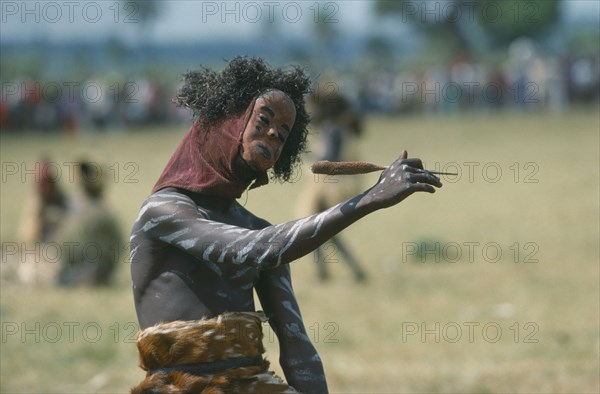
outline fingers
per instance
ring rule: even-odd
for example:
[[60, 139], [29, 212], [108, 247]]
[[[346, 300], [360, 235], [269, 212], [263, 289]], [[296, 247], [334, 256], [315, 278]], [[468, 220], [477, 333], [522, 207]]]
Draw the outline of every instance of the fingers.
[[408, 182], [415, 183], [426, 183], [438, 187], [442, 187], [442, 183], [438, 177], [430, 172], [421, 168], [416, 168], [405, 164], [401, 167], [406, 174], [405, 178]]
[[407, 171], [406, 180], [411, 183], [423, 183], [433, 185], [437, 187], [442, 187], [442, 183], [438, 177], [426, 171], [412, 168], [408, 167], [406, 171]]
[[395, 176], [397, 169], [404, 173], [404, 177], [405, 181], [411, 184], [410, 188], [416, 191], [423, 191], [431, 193], [436, 192], [434, 187], [442, 187], [442, 183], [438, 177], [423, 168], [423, 164], [421, 160], [417, 158], [408, 158], [408, 153], [405, 149], [401, 153], [399, 158], [390, 169]]
[[422, 168], [423, 168], [423, 166], [421, 160], [417, 158], [408, 158], [408, 153], [406, 150], [402, 150], [402, 151], [399, 157], [395, 162], [394, 164], [398, 163], [407, 164], [413, 167]]
[[408, 159], [404, 159], [402, 162], [403, 165], [407, 165], [411, 167], [414, 167], [419, 169], [423, 169], [423, 165], [421, 160], [417, 158], [412, 158]]
[[422, 192], [435, 193], [435, 188], [432, 186], [428, 184], [424, 183], [416, 183], [411, 186], [411, 189], [416, 192]]

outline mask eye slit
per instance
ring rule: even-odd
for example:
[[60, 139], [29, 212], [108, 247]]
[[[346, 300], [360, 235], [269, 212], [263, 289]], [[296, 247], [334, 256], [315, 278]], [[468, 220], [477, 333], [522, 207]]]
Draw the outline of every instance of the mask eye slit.
[[268, 126], [270, 123], [269, 119], [265, 116], [261, 114], [260, 116], [259, 114], [259, 120], [263, 123]]

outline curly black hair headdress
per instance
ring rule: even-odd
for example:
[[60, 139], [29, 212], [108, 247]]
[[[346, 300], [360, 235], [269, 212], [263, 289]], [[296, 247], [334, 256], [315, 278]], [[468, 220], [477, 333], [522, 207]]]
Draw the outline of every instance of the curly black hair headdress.
[[184, 84], [177, 94], [175, 101], [178, 106], [188, 107], [204, 126], [212, 126], [231, 116], [237, 116], [244, 112], [255, 96], [269, 89], [277, 89], [282, 91], [290, 97], [294, 103], [296, 111], [296, 119], [280, 156], [273, 168], [275, 178], [285, 181], [290, 179], [294, 165], [300, 160], [300, 154], [305, 151], [308, 132], [307, 128], [310, 118], [305, 108], [305, 97], [310, 91], [311, 81], [302, 68], [296, 66], [286, 70], [279, 68], [271, 68], [262, 58], [237, 57], [230, 61], [227, 67], [220, 73], [204, 67], [196, 71], [189, 71], [183, 75]]

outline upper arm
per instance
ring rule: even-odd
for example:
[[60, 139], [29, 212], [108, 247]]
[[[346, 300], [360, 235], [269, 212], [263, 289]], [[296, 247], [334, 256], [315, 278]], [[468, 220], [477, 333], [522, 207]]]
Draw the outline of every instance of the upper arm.
[[207, 219], [190, 198], [177, 192], [161, 191], [150, 197], [143, 206], [135, 225], [133, 237], [139, 232], [143, 232], [145, 238], [170, 244], [199, 259], [218, 264], [224, 263], [237, 265], [246, 264], [262, 270], [276, 267], [295, 260], [307, 254], [365, 214], [356, 210], [356, 202], [360, 200], [361, 196], [340, 204], [320, 213], [292, 221], [255, 230]]
[[255, 264], [259, 267], [269, 264], [272, 257], [265, 253], [269, 245], [265, 242], [258, 242], [261, 232], [208, 219], [206, 214], [187, 196], [176, 192], [162, 192], [153, 194], [144, 204], [137, 219], [134, 232], [143, 232], [146, 238], [159, 242], [163, 242], [178, 248], [190, 254], [199, 259], [217, 264]]

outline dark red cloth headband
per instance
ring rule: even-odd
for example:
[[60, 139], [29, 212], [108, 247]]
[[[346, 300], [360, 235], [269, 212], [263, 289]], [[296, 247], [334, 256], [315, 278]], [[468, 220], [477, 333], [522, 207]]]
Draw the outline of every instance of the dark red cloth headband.
[[205, 129], [200, 119], [195, 122], [183, 138], [176, 150], [170, 159], [154, 187], [152, 193], [167, 187], [175, 187], [202, 194], [220, 196], [227, 198], [239, 198], [253, 181], [252, 188], [268, 184], [268, 178], [266, 172], [248, 172], [248, 168], [242, 165], [239, 155], [242, 135], [254, 107], [255, 97], [242, 115], [229, 118], [220, 123]]

